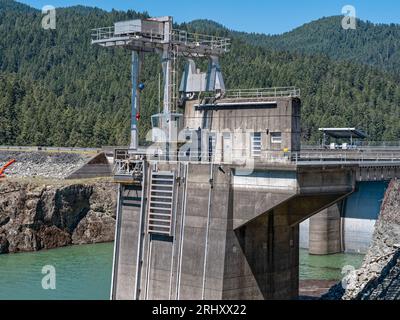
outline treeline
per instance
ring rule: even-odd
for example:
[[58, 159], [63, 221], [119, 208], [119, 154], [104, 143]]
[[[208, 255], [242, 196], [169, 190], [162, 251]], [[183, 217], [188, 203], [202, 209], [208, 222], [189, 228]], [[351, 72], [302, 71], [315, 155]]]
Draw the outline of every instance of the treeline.
[[[123, 12], [114, 11], [109, 13], [98, 9], [75, 7], [57, 10], [57, 30], [47, 31], [41, 28], [42, 14], [38, 11], [9, 0], [0, 0], [0, 92], [0, 144], [75, 146], [87, 147], [107, 145], [127, 145], [129, 138], [130, 106], [130, 56], [125, 50], [100, 48], [90, 45], [91, 28], [110, 26], [114, 21], [148, 16], [133, 11]], [[294, 85], [302, 90], [303, 111], [302, 115], [303, 137], [304, 141], [315, 142], [320, 138], [317, 129], [321, 126], [357, 126], [368, 132], [371, 140], [398, 140], [400, 136], [399, 106], [400, 98], [400, 87], [396, 77], [372, 67], [344, 61], [335, 61], [323, 55], [314, 55], [269, 49], [263, 46], [251, 44], [241, 36], [234, 36], [232, 51], [221, 60], [227, 88], [240, 88], [286, 86]], [[147, 85], [142, 97], [141, 139], [143, 139], [150, 126], [150, 116], [159, 111], [158, 90], [159, 74], [161, 70], [159, 57], [151, 55], [146, 57], [141, 81]], [[207, 32], [218, 35], [226, 35], [230, 32], [211, 21], [178, 26], [191, 30], [205, 28]]]
[[400, 73], [400, 24], [375, 24], [370, 22], [357, 19], [356, 24], [356, 29], [342, 29], [342, 22], [343, 16], [334, 16], [332, 17], [326, 17], [306, 24], [289, 32], [279, 35], [270, 35], [251, 33], [238, 32], [226, 29], [221, 25], [212, 21], [206, 20], [197, 20], [187, 25], [193, 30], [210, 32], [222, 34], [240, 39], [246, 43], [254, 46], [258, 46], [279, 51], [287, 51], [295, 53], [300, 53], [309, 55], [322, 54], [336, 60], [343, 60], [350, 61], [354, 63], [365, 64], [379, 68], [389, 72], [396, 76]]

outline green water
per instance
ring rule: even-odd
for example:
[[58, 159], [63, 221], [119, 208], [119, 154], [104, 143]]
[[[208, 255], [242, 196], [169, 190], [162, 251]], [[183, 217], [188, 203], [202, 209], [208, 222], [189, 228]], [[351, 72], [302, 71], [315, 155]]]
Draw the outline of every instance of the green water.
[[[82, 300], [105, 300], [109, 298], [112, 268], [112, 262], [113, 244], [99, 244], [93, 245], [77, 246], [33, 253], [26, 253], [6, 255], [0, 255], [0, 300], [16, 299], [21, 300], [71, 300], [75, 299]], [[42, 268], [47, 265], [51, 265], [55, 267], [56, 273], [56, 290], [44, 290], [42, 287]]]
[[342, 273], [343, 268], [347, 266], [351, 266], [357, 269], [361, 267], [365, 255], [355, 254], [338, 254], [326, 256], [315, 256], [309, 255], [307, 250], [300, 249], [300, 280], [340, 280], [345, 276]]
[[[105, 300], [109, 299], [112, 265], [113, 244], [100, 244], [96, 245], [77, 246], [33, 253], [29, 253], [5, 255], [0, 255], [0, 300], [14, 299], [23, 300], [69, 300], [73, 299], [84, 300]], [[310, 256], [306, 250], [300, 250], [300, 280], [340, 280], [343, 276], [341, 272], [344, 266], [351, 265], [357, 268], [362, 264], [363, 255], [342, 254], [329, 256]], [[43, 290], [42, 285], [42, 268], [46, 265], [53, 265], [56, 270], [56, 290]]]

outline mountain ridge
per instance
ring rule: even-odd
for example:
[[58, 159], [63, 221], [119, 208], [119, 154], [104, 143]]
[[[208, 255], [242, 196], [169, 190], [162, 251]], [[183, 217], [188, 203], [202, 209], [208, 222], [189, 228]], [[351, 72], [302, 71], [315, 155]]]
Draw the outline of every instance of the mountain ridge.
[[314, 21], [309, 22], [290, 31], [279, 35], [270, 35], [258, 33], [249, 33], [230, 30], [213, 21], [205, 20], [196, 20], [187, 24], [194, 30], [199, 32], [219, 29], [220, 34], [237, 38], [251, 45], [279, 51], [288, 51], [293, 53], [312, 54], [322, 54], [334, 59], [344, 61], [350, 61], [373, 66], [384, 70], [396, 75], [400, 72], [400, 24], [376, 24], [358, 19], [357, 20], [356, 30], [344, 30], [340, 24], [344, 16], [334, 16], [330, 17], [324, 17]]
[[[78, 146], [127, 145], [129, 137], [130, 99], [130, 54], [122, 49], [108, 49], [92, 46], [90, 42], [91, 28], [108, 26], [115, 21], [147, 17], [147, 13], [113, 11], [109, 12], [99, 9], [85, 8], [84, 13], [79, 7], [62, 9], [57, 12], [57, 30], [43, 30], [41, 26], [42, 14], [37, 10], [16, 9], [0, 10], [0, 72], [1, 79], [0, 84], [0, 144]], [[373, 140], [398, 140], [400, 136], [400, 85], [396, 76], [373, 66], [347, 60], [334, 59], [320, 53], [309, 54], [276, 50], [265, 45], [251, 45], [243, 38], [232, 33], [233, 44], [231, 52], [220, 59], [228, 89], [257, 87], [296, 86], [302, 90], [303, 109], [302, 134], [304, 142], [315, 143], [319, 138], [318, 126], [356, 126], [366, 131]], [[146, 55], [141, 81], [147, 85], [142, 97], [142, 119], [140, 125], [140, 136], [143, 141], [150, 126], [150, 116], [158, 111], [158, 79], [161, 69], [159, 57], [155, 55]], [[216, 23], [210, 23], [210, 34], [228, 36], [229, 32]], [[177, 26], [189, 31], [208, 27], [201, 24], [184, 24]], [[12, 0], [0, 0], [0, 6], [5, 3], [11, 8]]]

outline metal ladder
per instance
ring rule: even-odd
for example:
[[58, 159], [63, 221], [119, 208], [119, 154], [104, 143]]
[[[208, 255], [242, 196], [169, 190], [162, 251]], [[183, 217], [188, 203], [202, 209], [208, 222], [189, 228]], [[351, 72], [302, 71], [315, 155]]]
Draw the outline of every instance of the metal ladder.
[[148, 233], [152, 234], [156, 234], [169, 236], [173, 236], [173, 206], [175, 183], [175, 172], [152, 172], [151, 177], [151, 184], [148, 217]]

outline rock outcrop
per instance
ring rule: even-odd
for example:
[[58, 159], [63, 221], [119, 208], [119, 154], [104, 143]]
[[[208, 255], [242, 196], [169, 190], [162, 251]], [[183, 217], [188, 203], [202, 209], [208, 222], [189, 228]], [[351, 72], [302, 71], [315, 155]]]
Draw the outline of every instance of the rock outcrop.
[[28, 252], [44, 249], [49, 249], [76, 244], [96, 243], [113, 241], [114, 237], [116, 197], [116, 186], [109, 182], [103, 181], [77, 183], [39, 181], [13, 180], [5, 180], [0, 183], [0, 253]]
[[385, 196], [379, 219], [376, 226], [373, 238], [373, 242], [364, 260], [362, 267], [358, 270], [351, 272], [345, 281], [345, 289], [341, 283], [332, 288], [328, 294], [323, 297], [323, 299], [364, 300], [396, 300], [400, 299], [400, 180], [393, 180], [390, 184]]

